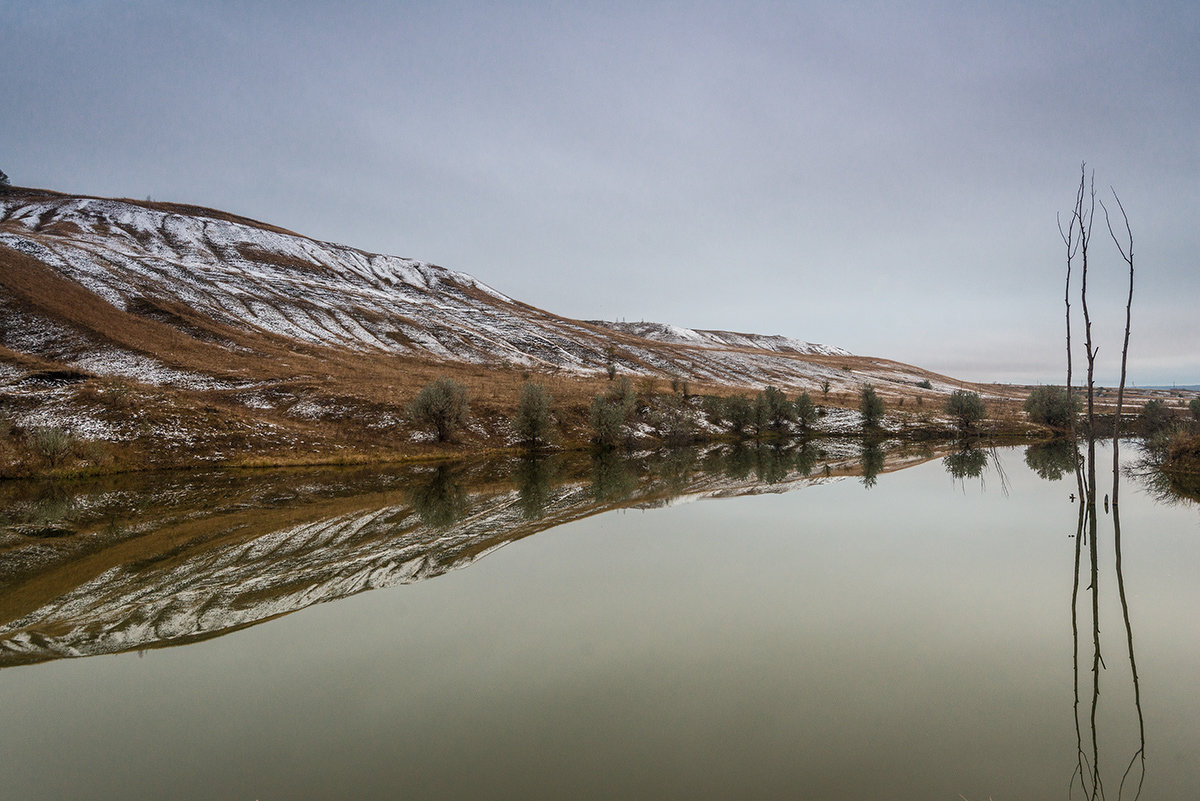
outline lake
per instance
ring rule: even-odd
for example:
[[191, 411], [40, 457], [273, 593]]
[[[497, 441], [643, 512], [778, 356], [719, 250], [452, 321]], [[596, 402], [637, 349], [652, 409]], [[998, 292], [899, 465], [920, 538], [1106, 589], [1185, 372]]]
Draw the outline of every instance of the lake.
[[[307, 470], [137, 476], [60, 485], [10, 482], [0, 488], [0, 690], [4, 796], [23, 799], [301, 799], [378, 797], [516, 799], [1030, 799], [1106, 797], [1194, 800], [1200, 776], [1200, 507], [1164, 498], [1131, 476], [1121, 477], [1119, 573], [1113, 513], [1098, 509], [1096, 535], [1080, 537], [1080, 500], [1069, 457], [1050, 449], [868, 448], [843, 440], [796, 448], [658, 454], [643, 459], [566, 457], [379, 470]], [[1098, 480], [1098, 497], [1110, 492], [1111, 474]], [[1100, 447], [1100, 476], [1112, 452]]]

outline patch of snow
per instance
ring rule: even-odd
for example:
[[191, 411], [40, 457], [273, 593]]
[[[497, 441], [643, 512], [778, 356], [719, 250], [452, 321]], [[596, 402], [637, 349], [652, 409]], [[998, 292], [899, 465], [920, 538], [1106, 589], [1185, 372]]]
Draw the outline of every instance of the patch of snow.
[[69, 411], [60, 406], [46, 404], [24, 413], [18, 414], [14, 422], [19, 426], [28, 430], [40, 428], [61, 428], [82, 439], [92, 440], [119, 441], [122, 437], [121, 429], [112, 423], [99, 419], [85, 412]]
[[207, 376], [171, 368], [150, 357], [117, 348], [107, 348], [67, 362], [72, 366], [100, 375], [122, 377], [148, 384], [196, 390], [230, 389], [230, 385]]

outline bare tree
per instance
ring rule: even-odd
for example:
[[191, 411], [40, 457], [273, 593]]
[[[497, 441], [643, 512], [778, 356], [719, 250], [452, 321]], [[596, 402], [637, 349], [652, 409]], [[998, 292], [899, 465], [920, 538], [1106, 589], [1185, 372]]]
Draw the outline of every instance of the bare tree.
[[[1100, 670], [1104, 664], [1101, 652], [1099, 629], [1099, 572], [1097, 567], [1096, 446], [1094, 371], [1097, 348], [1093, 342], [1087, 294], [1088, 254], [1096, 197], [1093, 177], [1081, 163], [1081, 176], [1070, 221], [1065, 231], [1059, 219], [1059, 229], [1067, 254], [1066, 292], [1067, 392], [1070, 400], [1072, 369], [1070, 303], [1072, 267], [1077, 258], [1080, 272], [1080, 299], [1084, 317], [1085, 353], [1087, 360], [1087, 434], [1086, 479], [1083, 466], [1076, 459], [1076, 473], [1081, 499], [1076, 546], [1076, 577], [1072, 595], [1072, 625], [1075, 636], [1074, 658], [1076, 679], [1075, 702], [1079, 777], [1091, 799], [1104, 798], [1096, 733]], [[1130, 337], [1134, 271], [1132, 230], [1121, 201], [1113, 189], [1113, 195], [1125, 224], [1125, 240], [1121, 239], [1114, 228], [1108, 208], [1100, 201], [1110, 235], [1128, 268], [1129, 278], [1124, 337], [1121, 358], [1121, 374], [1114, 427], [1112, 496], [1118, 589], [1126, 621], [1129, 656], [1134, 680], [1135, 702], [1138, 712], [1141, 744], [1122, 777], [1121, 790], [1139, 758], [1143, 765], [1136, 792], [1140, 795], [1145, 761], [1145, 740], [1136, 667], [1121, 568], [1121, 536], [1117, 504], [1119, 485], [1119, 434], [1126, 379], [1128, 346]], [[1088, 543], [1091, 565], [1090, 577], [1091, 609], [1093, 628], [1091, 720], [1091, 757], [1084, 754], [1080, 723], [1079, 673], [1079, 644], [1076, 608], [1079, 591], [1079, 574], [1081, 547], [1084, 540]]]
[[1112, 491], [1112, 499], [1114, 507], [1118, 502], [1118, 441], [1127, 371], [1127, 356], [1131, 326], [1131, 309], [1134, 285], [1134, 270], [1133, 237], [1127, 214], [1115, 190], [1110, 187], [1115, 201], [1121, 213], [1125, 225], [1126, 239], [1122, 242], [1114, 230], [1108, 209], [1101, 200], [1101, 206], [1104, 211], [1107, 226], [1113, 241], [1127, 266], [1129, 277], [1124, 336], [1121, 360], [1121, 370], [1114, 427], [1114, 439], [1113, 458], [1114, 480]]

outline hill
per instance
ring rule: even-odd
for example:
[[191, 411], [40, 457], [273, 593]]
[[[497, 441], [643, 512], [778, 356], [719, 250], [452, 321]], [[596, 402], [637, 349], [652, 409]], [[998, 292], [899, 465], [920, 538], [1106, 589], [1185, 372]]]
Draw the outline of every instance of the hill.
[[571, 320], [522, 303], [464, 274], [437, 265], [312, 239], [277, 226], [197, 206], [78, 196], [14, 187], [0, 195], [0, 396], [9, 425], [25, 429], [55, 425], [158, 464], [184, 464], [192, 460], [325, 459], [367, 452], [409, 456], [425, 447], [420, 436], [405, 427], [404, 406], [435, 375], [450, 374], [472, 389], [476, 418], [467, 446], [507, 441], [506, 419], [520, 382], [531, 375], [548, 386], [564, 407], [560, 420], [569, 430], [580, 425], [588, 399], [604, 387], [608, 366], [651, 387], [655, 381], [684, 380], [695, 390], [721, 394], [771, 385], [822, 394], [824, 402], [849, 404], [861, 383], [874, 382], [888, 399], [944, 393], [963, 384], [916, 367], [779, 336], [697, 330], [662, 324]]

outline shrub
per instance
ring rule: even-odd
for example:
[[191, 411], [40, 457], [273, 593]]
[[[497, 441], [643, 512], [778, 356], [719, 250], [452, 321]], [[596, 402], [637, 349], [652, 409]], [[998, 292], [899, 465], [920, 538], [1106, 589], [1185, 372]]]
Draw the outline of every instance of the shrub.
[[865, 383], [860, 390], [860, 400], [859, 409], [863, 419], [864, 427], [877, 427], [883, 416], [884, 407], [873, 386]]
[[770, 420], [767, 401], [764, 397], [762, 393], [758, 393], [750, 405], [750, 420], [749, 427], [751, 432], [756, 440], [761, 440], [763, 436], [767, 433], [770, 425]]
[[782, 429], [789, 423], [795, 421], [795, 410], [782, 391], [773, 386], [768, 386], [756, 397], [756, 409], [761, 406], [761, 412], [756, 412], [756, 418], [773, 430], [778, 431]]
[[723, 415], [724, 425], [730, 433], [739, 438], [745, 436], [754, 419], [754, 406], [746, 396], [741, 394], [735, 394], [724, 399]]
[[605, 348], [605, 367], [609, 382], [615, 379], [617, 370], [616, 361], [616, 352], [614, 347], [610, 345]]
[[1153, 435], [1163, 431], [1170, 427], [1173, 419], [1173, 415], [1163, 400], [1159, 399], [1152, 399], [1144, 404], [1140, 413], [1140, 418], [1145, 432], [1149, 435]]
[[808, 429], [815, 423], [817, 416], [817, 409], [815, 404], [807, 392], [803, 392], [796, 400], [794, 404], [794, 412], [795, 418], [802, 428]]
[[416, 424], [432, 428], [439, 442], [448, 440], [464, 426], [469, 412], [468, 392], [464, 386], [446, 377], [440, 377], [424, 387], [409, 407], [409, 413]]
[[720, 427], [725, 427], [726, 423], [725, 414], [725, 403], [724, 399], [718, 396], [705, 396], [701, 403], [701, 408], [707, 419], [712, 425]]
[[927, 379], [924, 379], [916, 383], [916, 387], [927, 389], [932, 389], [933, 387], [931, 382]]
[[830, 381], [828, 379], [824, 379], [821, 384], [821, 389], [823, 396], [823, 398], [827, 400], [831, 387]]
[[1200, 420], [1200, 397], [1196, 397], [1191, 400], [1188, 407], [1194, 420]]
[[657, 437], [669, 445], [681, 445], [693, 441], [695, 434], [695, 427], [691, 407], [680, 396], [667, 396], [650, 415], [650, 422]]
[[977, 393], [965, 390], [955, 390], [948, 398], [945, 409], [948, 414], [955, 418], [960, 428], [964, 431], [970, 429], [972, 424], [984, 418], [985, 414], [984, 404]]
[[552, 439], [554, 432], [554, 424], [550, 409], [552, 399], [542, 386], [528, 381], [522, 385], [513, 422], [514, 428], [520, 441], [531, 447], [547, 443]]
[[1069, 396], [1065, 388], [1053, 386], [1041, 386], [1034, 389], [1024, 403], [1023, 407], [1031, 421], [1061, 430], [1069, 428], [1072, 420], [1078, 409], [1078, 400], [1073, 396]]
[[589, 422], [595, 442], [602, 447], [611, 448], [619, 444], [626, 434], [626, 425], [635, 411], [637, 399], [627, 378], [614, 382], [613, 387], [607, 392], [594, 398], [589, 409]]
[[66, 429], [59, 427], [43, 427], [32, 430], [29, 435], [28, 441], [29, 447], [52, 467], [57, 467], [72, 453], [75, 443], [75, 439]]

